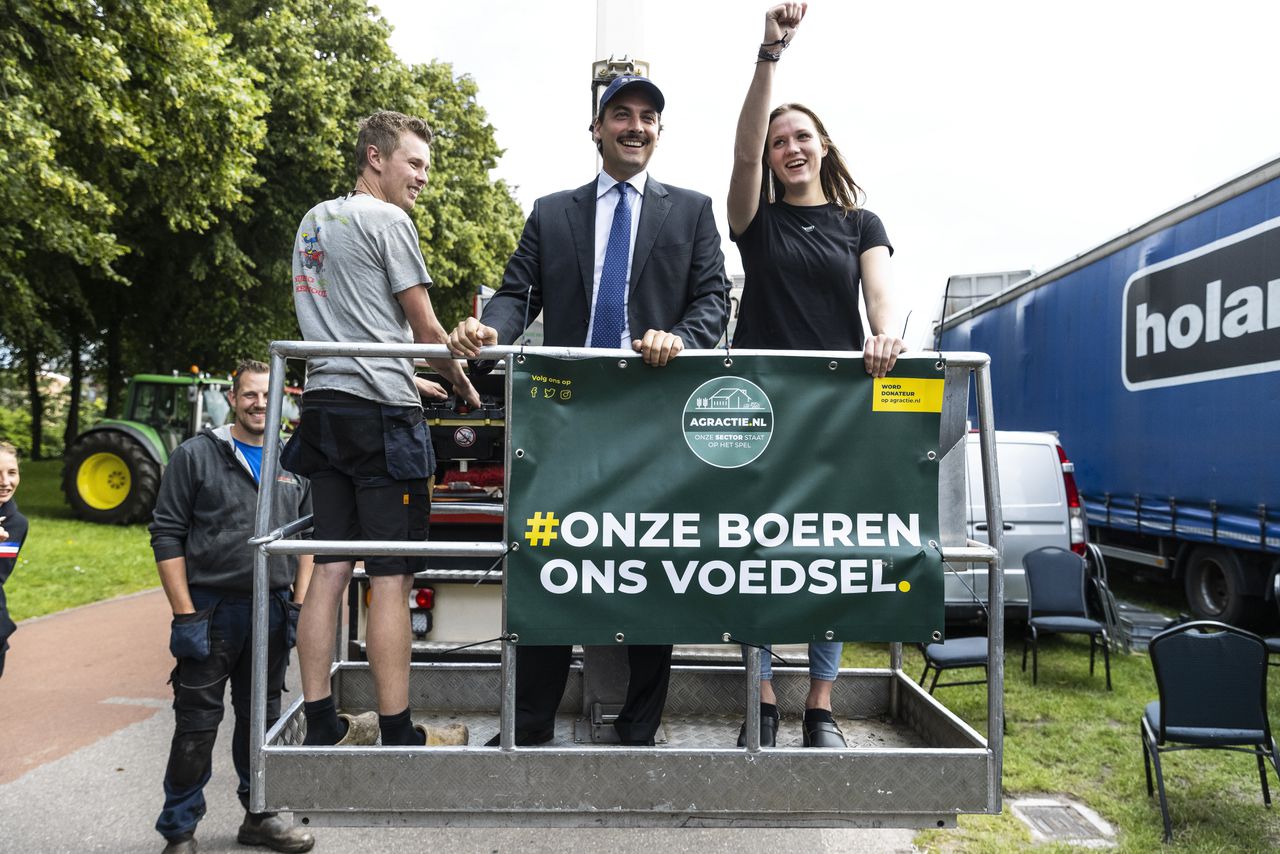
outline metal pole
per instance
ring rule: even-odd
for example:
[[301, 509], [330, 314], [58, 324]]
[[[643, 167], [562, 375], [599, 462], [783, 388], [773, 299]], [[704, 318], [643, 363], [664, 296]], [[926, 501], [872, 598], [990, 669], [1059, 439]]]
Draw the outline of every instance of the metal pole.
[[984, 494], [989, 540], [996, 553], [989, 567], [988, 581], [990, 621], [988, 644], [988, 743], [991, 759], [988, 769], [988, 813], [997, 814], [1001, 808], [1003, 742], [1004, 628], [1003, 525], [997, 462], [993, 406], [990, 376], [990, 362], [976, 367], [978, 416], [984, 481]]
[[[901, 642], [892, 642], [889, 646], [889, 669], [896, 674], [902, 671], [903, 654]], [[899, 684], [897, 678], [891, 678], [889, 684], [889, 714], [891, 718], [897, 718], [899, 713]]]
[[[504, 555], [502, 559], [503, 575], [501, 604], [502, 622], [501, 664], [500, 733], [500, 747], [503, 751], [515, 748], [516, 670], [517, 649], [515, 643], [508, 635], [508, 609], [507, 560], [504, 547]], [[513, 455], [511, 444], [511, 408], [514, 368], [513, 362], [523, 362], [523, 358], [511, 355], [504, 379], [505, 410], [507, 414], [504, 453], [503, 513], [505, 532], [516, 530], [507, 517], [511, 490], [511, 471]]]
[[[342, 356], [422, 359], [431, 358], [452, 358], [451, 353], [445, 345], [406, 344], [337, 343], [306, 341], [277, 341], [272, 343], [272, 352], [288, 358], [304, 358], [318, 356]], [[559, 359], [576, 359], [606, 356], [610, 358], [640, 359], [641, 355], [629, 349], [615, 348], [565, 347], [502, 345], [481, 348], [477, 358], [483, 360], [497, 360], [523, 353]], [[945, 353], [947, 364], [954, 367], [977, 367], [988, 363], [989, 357], [983, 353], [961, 351]], [[861, 351], [804, 351], [803, 356], [816, 358], [861, 359]], [[724, 358], [723, 350], [683, 350], [680, 358]], [[898, 358], [936, 358], [937, 352], [905, 351]], [[735, 349], [735, 354], [776, 356], [778, 351]]]
[[[501, 647], [501, 671], [502, 693], [500, 704], [500, 746], [502, 750], [509, 750], [515, 747], [515, 726], [516, 648], [509, 638], [504, 638]], [[505, 605], [504, 607], [504, 626], [505, 624]]]
[[761, 696], [761, 688], [760, 684], [762, 668], [761, 661], [763, 651], [755, 646], [746, 646], [746, 688], [745, 739], [747, 752], [759, 752], [761, 748], [760, 740]]
[[968, 541], [972, 544], [964, 547], [943, 547], [941, 551], [942, 559], [947, 562], [960, 563], [978, 562], [991, 564], [997, 559], [998, 553], [995, 548], [972, 541]]
[[505, 553], [506, 545], [496, 542], [402, 541], [360, 540], [354, 541], [314, 540], [270, 540], [262, 546], [269, 555], [348, 555], [356, 552], [360, 557], [377, 556], [458, 556], [499, 558]]
[[635, 0], [597, 0], [595, 52], [597, 58], [604, 59], [613, 56], [628, 56], [633, 59], [644, 56], [645, 48], [643, 36], [645, 32], [643, 3]]
[[261, 537], [254, 537], [249, 540], [250, 545], [256, 547], [266, 542], [270, 542], [292, 536], [312, 526], [314, 515], [309, 514], [298, 519], [281, 526]]
[[[252, 676], [250, 735], [250, 812], [266, 812], [263, 767], [263, 751], [266, 729], [266, 688], [269, 640], [269, 575], [266, 548], [265, 544], [255, 547], [253, 589]], [[285, 374], [285, 359], [272, 347], [262, 465], [254, 533], [256, 539], [262, 537], [270, 531], [276, 468], [278, 460], [281, 413]]]
[[346, 660], [344, 637], [344, 608], [347, 604], [345, 597], [340, 597], [336, 607], [334, 644], [332, 657], [334, 662], [331, 666], [331, 677], [341, 662]]

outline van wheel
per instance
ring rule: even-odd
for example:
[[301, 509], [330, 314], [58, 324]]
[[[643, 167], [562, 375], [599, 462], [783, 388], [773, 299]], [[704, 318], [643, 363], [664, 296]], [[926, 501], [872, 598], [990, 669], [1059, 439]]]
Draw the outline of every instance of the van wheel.
[[1192, 614], [1198, 619], [1214, 620], [1234, 625], [1246, 625], [1255, 611], [1256, 599], [1245, 594], [1246, 583], [1245, 572], [1237, 555], [1232, 551], [1220, 547], [1204, 546], [1192, 550], [1184, 576], [1186, 597]]

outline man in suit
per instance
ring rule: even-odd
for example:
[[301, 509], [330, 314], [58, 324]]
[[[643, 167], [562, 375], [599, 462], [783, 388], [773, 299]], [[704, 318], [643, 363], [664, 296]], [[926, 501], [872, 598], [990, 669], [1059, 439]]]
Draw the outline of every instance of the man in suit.
[[[590, 129], [604, 166], [595, 180], [579, 188], [537, 199], [499, 289], [479, 319], [467, 318], [449, 336], [454, 354], [474, 359], [481, 346], [512, 343], [542, 313], [545, 343], [550, 346], [631, 347], [649, 365], [661, 367], [685, 348], [713, 348], [726, 328], [728, 283], [710, 199], [702, 194], [662, 184], [647, 174], [647, 165], [659, 140], [665, 99], [657, 86], [643, 77], [621, 76], [604, 90]], [[555, 713], [568, 680], [571, 646], [524, 647], [517, 649], [516, 743], [523, 746], [545, 743], [553, 739]], [[622, 744], [652, 745], [665, 703], [670, 670], [671, 646], [630, 645], [628, 651], [631, 673], [626, 702], [615, 724]]]

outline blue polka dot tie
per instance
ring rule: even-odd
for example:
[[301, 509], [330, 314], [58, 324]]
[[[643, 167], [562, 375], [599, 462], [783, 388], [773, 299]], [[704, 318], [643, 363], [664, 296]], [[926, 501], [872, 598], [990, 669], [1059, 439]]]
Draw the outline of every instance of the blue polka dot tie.
[[620, 195], [613, 217], [593, 313], [593, 322], [590, 346], [616, 348], [620, 346], [625, 317], [624, 300], [627, 288], [627, 271], [630, 251], [631, 215], [626, 182], [621, 182], [615, 185]]

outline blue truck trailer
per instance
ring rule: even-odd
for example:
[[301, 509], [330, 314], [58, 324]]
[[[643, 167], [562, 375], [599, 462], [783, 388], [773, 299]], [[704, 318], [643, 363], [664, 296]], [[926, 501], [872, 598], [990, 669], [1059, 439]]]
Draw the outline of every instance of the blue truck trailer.
[[1197, 617], [1245, 624], [1274, 611], [1273, 578], [1280, 569], [1280, 158], [1258, 167], [1044, 273], [1023, 280], [942, 320], [940, 348], [989, 352], [998, 429], [1056, 431], [1072, 457], [1092, 539], [1108, 557], [1145, 564], [1183, 586], [1190, 611]]

